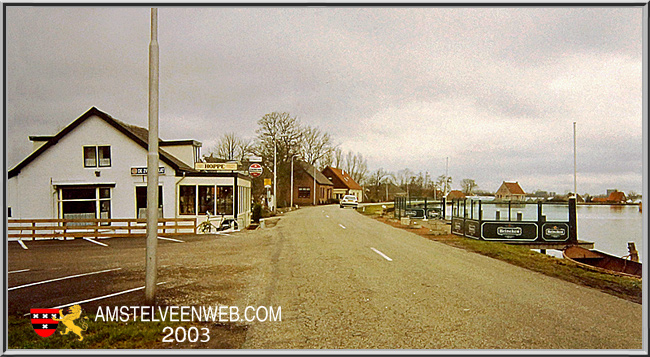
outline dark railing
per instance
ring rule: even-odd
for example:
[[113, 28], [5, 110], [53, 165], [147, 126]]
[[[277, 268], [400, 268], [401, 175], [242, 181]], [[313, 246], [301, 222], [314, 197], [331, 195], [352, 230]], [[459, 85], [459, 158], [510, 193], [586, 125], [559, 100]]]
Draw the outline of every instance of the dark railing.
[[396, 196], [394, 200], [394, 217], [400, 219], [404, 217], [415, 218], [424, 218], [433, 219], [437, 218], [441, 219], [445, 219], [445, 213], [446, 201], [444, 198], [441, 200], [434, 200], [433, 198], [421, 197]]
[[553, 242], [565, 242], [572, 245], [577, 243], [577, 230], [576, 207], [575, 199], [571, 198], [568, 203], [530, 203], [510, 201], [505, 202], [493, 201], [485, 201], [468, 199], [452, 201], [452, 220], [451, 233], [480, 240], [492, 240], [508, 242], [544, 243]]

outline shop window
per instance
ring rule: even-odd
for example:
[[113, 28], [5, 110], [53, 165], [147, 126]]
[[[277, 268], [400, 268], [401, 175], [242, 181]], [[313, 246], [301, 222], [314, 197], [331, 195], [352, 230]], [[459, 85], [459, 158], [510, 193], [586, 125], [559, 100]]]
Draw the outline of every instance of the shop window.
[[179, 213], [182, 215], [194, 215], [196, 212], [196, 186], [179, 186], [180, 191], [179, 194]]
[[111, 153], [110, 146], [83, 146], [84, 162], [84, 167], [111, 167]]
[[198, 186], [198, 214], [206, 214], [209, 210], [211, 214], [215, 213], [215, 186]]
[[[59, 199], [61, 215], [63, 219], [111, 219], [111, 189], [104, 187], [68, 187], [59, 189]], [[92, 225], [95, 223], [87, 222], [70, 222], [71, 225]], [[108, 222], [102, 222], [101, 224], [106, 225], [111, 224]]]
[[298, 190], [299, 191], [298, 196], [300, 198], [309, 198], [310, 196], [310, 188], [308, 187], [299, 187]]
[[222, 215], [233, 215], [233, 186], [217, 186], [216, 201], [216, 213]]
[[[143, 219], [146, 218], [147, 198], [147, 186], [136, 186], [136, 206], [137, 218]], [[159, 218], [163, 216], [163, 209], [162, 211], [163, 203], [163, 187], [159, 185], [158, 196]]]

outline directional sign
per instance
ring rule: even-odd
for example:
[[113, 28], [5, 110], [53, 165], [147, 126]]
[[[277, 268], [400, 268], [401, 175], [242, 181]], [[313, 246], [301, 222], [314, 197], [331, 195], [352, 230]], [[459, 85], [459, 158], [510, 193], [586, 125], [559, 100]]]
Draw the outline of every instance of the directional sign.
[[262, 174], [263, 170], [263, 168], [260, 164], [254, 163], [250, 165], [249, 170], [248, 170], [250, 175], [253, 177], [258, 177]]

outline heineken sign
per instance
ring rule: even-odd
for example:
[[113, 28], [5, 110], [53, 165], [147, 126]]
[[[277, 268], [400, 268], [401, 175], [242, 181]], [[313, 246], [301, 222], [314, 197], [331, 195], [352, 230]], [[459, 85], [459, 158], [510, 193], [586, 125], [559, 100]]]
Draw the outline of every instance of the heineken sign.
[[542, 226], [542, 232], [544, 240], [554, 240], [563, 241], [568, 239], [568, 235], [569, 229], [568, 224], [564, 223], [547, 223]]
[[528, 222], [483, 222], [481, 229], [481, 238], [488, 240], [505, 240], [528, 241], [536, 240], [538, 237], [538, 226], [536, 223]]

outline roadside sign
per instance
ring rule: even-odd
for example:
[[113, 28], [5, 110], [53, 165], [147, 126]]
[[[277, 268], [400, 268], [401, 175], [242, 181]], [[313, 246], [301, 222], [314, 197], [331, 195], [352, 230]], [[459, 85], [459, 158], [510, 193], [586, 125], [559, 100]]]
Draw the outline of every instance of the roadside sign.
[[264, 181], [264, 186], [266, 187], [270, 187], [272, 183], [272, 180], [269, 178], [265, 178]]
[[260, 164], [254, 163], [249, 166], [249, 171], [248, 169], [249, 174], [253, 177], [258, 177], [261, 175], [263, 171], [263, 167]]
[[248, 158], [249, 162], [262, 162], [262, 157], [255, 156], [251, 156]]
[[204, 163], [199, 162], [195, 163], [195, 169], [198, 170], [223, 171], [233, 171], [237, 170], [237, 164], [235, 163]]

